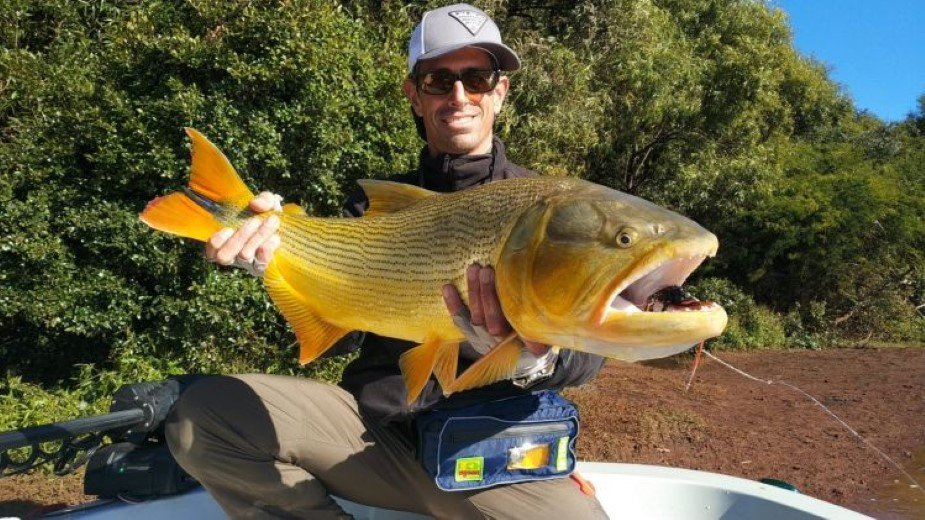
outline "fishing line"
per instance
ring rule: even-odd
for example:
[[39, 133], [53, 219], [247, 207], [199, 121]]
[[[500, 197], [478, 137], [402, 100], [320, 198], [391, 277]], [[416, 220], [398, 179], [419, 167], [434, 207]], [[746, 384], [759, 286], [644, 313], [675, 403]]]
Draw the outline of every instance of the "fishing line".
[[[747, 378], [756, 382], [763, 383], [768, 385], [777, 384], [783, 385], [801, 394], [823, 409], [828, 414], [864, 444], [878, 454], [892, 465], [912, 483], [913, 487], [917, 488], [925, 494], [925, 490], [917, 480], [901, 466], [885, 453], [871, 443], [864, 437], [813, 396], [794, 385], [781, 380], [776, 381], [769, 379], [765, 380], [751, 375], [720, 359], [708, 351], [702, 350], [703, 354], [716, 361], [722, 365]], [[693, 372], [690, 378], [693, 379]]]
[[685, 392], [688, 392], [693, 382], [695, 374], [700, 364], [704, 350], [704, 341], [701, 341], [698, 346], [693, 363], [692, 369], [685, 387]]

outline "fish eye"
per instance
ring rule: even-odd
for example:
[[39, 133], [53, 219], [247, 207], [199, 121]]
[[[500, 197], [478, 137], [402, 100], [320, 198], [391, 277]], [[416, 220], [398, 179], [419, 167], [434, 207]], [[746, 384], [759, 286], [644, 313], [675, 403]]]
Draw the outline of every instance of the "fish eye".
[[625, 227], [617, 234], [616, 241], [617, 245], [622, 248], [626, 248], [630, 247], [635, 244], [638, 236], [638, 232], [634, 228], [630, 227]]

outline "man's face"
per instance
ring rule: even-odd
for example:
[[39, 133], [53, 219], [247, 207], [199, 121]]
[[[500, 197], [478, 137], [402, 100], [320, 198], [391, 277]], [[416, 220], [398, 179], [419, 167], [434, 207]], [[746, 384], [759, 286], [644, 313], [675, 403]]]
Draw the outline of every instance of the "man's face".
[[[452, 91], [443, 95], [435, 95], [419, 92], [413, 80], [406, 80], [403, 89], [416, 114], [422, 117], [426, 131], [429, 150], [432, 156], [444, 153], [463, 155], [487, 153], [491, 150], [492, 136], [492, 127], [495, 117], [499, 113], [509, 86], [509, 78], [502, 76], [493, 90], [485, 93], [467, 93], [459, 80], [455, 82]], [[493, 69], [492, 58], [484, 51], [473, 48], [465, 48], [440, 57], [418, 63], [416, 71], [420, 74], [442, 69], [457, 73], [467, 69]]]

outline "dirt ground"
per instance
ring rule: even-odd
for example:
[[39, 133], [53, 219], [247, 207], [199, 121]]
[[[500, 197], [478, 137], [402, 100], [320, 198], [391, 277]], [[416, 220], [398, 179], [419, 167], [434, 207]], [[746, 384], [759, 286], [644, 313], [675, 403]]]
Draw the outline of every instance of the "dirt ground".
[[[690, 372], [690, 358], [672, 358], [658, 362], [632, 365], [610, 363], [592, 385], [570, 394], [581, 408], [583, 431], [578, 453], [582, 460], [637, 462], [703, 470], [754, 479], [769, 477], [787, 481], [804, 493], [880, 518], [925, 518], [925, 489], [913, 488], [903, 474], [806, 397], [784, 385], [754, 382], [708, 358], [703, 360], [689, 392], [683, 391]], [[760, 379], [787, 382], [809, 393], [925, 485], [925, 348], [894, 348], [716, 354], [721, 359]]]
[[[784, 385], [757, 383], [705, 357], [688, 392], [683, 391], [690, 371], [691, 358], [683, 356], [646, 364], [610, 363], [593, 383], [568, 395], [579, 404], [583, 421], [578, 455], [584, 460], [657, 464], [716, 472], [752, 479], [773, 477], [795, 485], [801, 492], [883, 519], [925, 518], [925, 490], [911, 487], [905, 476], [806, 397]], [[720, 358], [761, 379], [787, 382], [811, 394], [920, 482], [925, 484], [925, 348], [890, 348], [717, 354]], [[62, 479], [31, 475], [0, 479], [0, 517], [8, 515], [34, 516], [41, 508], [56, 504], [72, 504], [92, 498], [81, 495], [81, 474]]]

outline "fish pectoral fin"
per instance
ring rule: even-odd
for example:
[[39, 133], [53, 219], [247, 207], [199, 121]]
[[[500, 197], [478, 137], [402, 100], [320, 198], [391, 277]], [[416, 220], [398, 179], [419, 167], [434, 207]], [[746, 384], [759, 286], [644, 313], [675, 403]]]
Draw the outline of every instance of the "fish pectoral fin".
[[369, 206], [364, 213], [364, 217], [369, 217], [392, 213], [405, 208], [421, 200], [435, 195], [437, 193], [414, 185], [387, 181], [368, 179], [362, 179], [357, 181], [365, 193], [369, 201]]
[[332, 346], [349, 331], [329, 323], [318, 316], [299, 293], [285, 280], [275, 259], [268, 265], [264, 275], [264, 283], [272, 300], [287, 321], [293, 328], [300, 347], [299, 363], [304, 365], [317, 358]]
[[456, 380], [450, 387], [448, 394], [483, 386], [499, 381], [512, 378], [514, 376], [523, 346], [522, 342], [516, 333], [512, 333], [474, 363], [462, 374]]
[[149, 203], [139, 216], [140, 220], [154, 229], [165, 232], [205, 242], [222, 227], [213, 215], [182, 192], [175, 192], [168, 195], [154, 199]]
[[192, 156], [189, 186], [195, 193], [219, 204], [240, 210], [246, 207], [255, 196], [251, 190], [246, 186], [225, 155], [203, 135], [194, 129], [190, 128], [184, 128], [191, 140], [192, 146], [191, 152]]
[[456, 367], [458, 356], [458, 342], [449, 343], [439, 338], [427, 338], [423, 343], [404, 352], [399, 359], [399, 364], [406, 387], [407, 401], [409, 405], [418, 398], [432, 373], [434, 373], [441, 384], [452, 382], [455, 378]]

